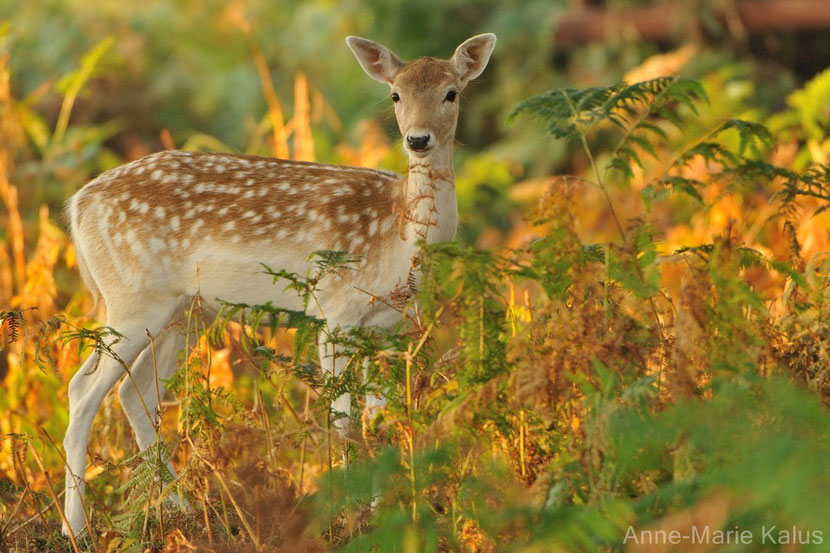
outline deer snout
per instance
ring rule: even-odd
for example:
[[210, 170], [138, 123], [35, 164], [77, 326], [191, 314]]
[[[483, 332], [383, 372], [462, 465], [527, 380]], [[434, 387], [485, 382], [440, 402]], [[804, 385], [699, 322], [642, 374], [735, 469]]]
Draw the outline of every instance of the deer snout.
[[422, 152], [432, 147], [431, 140], [432, 142], [432, 137], [430, 133], [412, 133], [407, 135], [406, 140], [408, 147], [412, 150], [418, 152]]

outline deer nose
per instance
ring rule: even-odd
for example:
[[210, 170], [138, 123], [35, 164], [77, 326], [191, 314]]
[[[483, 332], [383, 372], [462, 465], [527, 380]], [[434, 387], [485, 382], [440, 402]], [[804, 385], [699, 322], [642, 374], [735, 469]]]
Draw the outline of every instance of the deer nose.
[[410, 149], [417, 151], [422, 151], [426, 150], [431, 138], [431, 134], [411, 134], [407, 136], [407, 143]]

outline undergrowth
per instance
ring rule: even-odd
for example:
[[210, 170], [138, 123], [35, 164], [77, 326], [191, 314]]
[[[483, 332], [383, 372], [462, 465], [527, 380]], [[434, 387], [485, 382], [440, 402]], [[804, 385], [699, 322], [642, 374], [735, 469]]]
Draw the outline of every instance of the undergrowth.
[[[574, 142], [591, 168], [585, 175], [556, 176], [527, 217], [534, 235], [523, 247], [482, 250], [456, 243], [425, 244], [419, 283], [382, 300], [402, 311], [400, 326], [392, 331], [329, 328], [324, 319], [270, 305], [227, 304], [216, 320], [205, 321], [196, 297], [182, 329], [194, 350], [180, 355], [178, 371], [168, 385], [179, 401], [162, 409], [161, 445], [114, 462], [107, 459], [106, 436], [94, 447], [89, 504], [94, 531], [72, 543], [59, 536], [60, 490], [52, 484], [61, 466], [44, 467], [39, 458], [58, 451], [45, 427], [26, 435], [11, 435], [14, 474], [0, 475], [0, 547], [13, 550], [172, 551], [514, 552], [646, 551], [630, 534], [647, 530], [690, 532], [690, 527], [750, 530], [757, 538], [730, 551], [772, 550], [800, 539], [798, 551], [822, 551], [830, 532], [828, 448], [830, 444], [828, 326], [830, 257], [824, 251], [806, 256], [798, 235], [805, 217], [820, 217], [830, 201], [830, 166], [819, 163], [776, 163], [777, 137], [760, 122], [732, 117], [689, 135], [708, 99], [701, 83], [681, 78], [661, 78], [645, 82], [584, 89], [557, 89], [518, 104], [514, 115], [542, 118], [553, 138]], [[674, 208], [704, 213], [726, 195], [761, 193], [774, 187], [767, 218], [759, 223], [788, 237], [785, 254], [746, 243], [740, 221], [731, 221], [709, 241], [671, 249], [656, 220]], [[18, 308], [0, 312], [10, 342], [32, 340], [44, 372], [73, 344], [77, 360], [88, 346], [106, 354], [118, 335], [62, 317], [37, 325]], [[277, 287], [295, 290], [308, 308], [325, 273], [351, 270], [355, 260], [343, 252], [317, 252], [313, 271], [303, 276], [264, 266]], [[585, 189], [597, 190], [612, 230], [603, 242], [588, 243], [578, 229]], [[319, 370], [316, 342], [335, 344], [350, 362], [337, 378]], [[220, 350], [249, 369], [233, 389], [217, 382]], [[641, 195], [644, 211], [624, 221], [616, 204], [619, 191]], [[384, 396], [389, 404], [377, 413], [363, 413], [359, 399], [369, 392]], [[357, 400], [351, 413], [331, 413], [331, 401], [346, 391]], [[352, 433], [342, 440], [332, 429], [337, 416], [354, 418]], [[41, 489], [31, 489], [32, 459], [48, 478]], [[292, 350], [285, 350], [283, 325], [294, 328]], [[773, 542], [760, 543], [764, 529], [773, 526]], [[167, 470], [168, 459], [180, 470], [178, 480]]]

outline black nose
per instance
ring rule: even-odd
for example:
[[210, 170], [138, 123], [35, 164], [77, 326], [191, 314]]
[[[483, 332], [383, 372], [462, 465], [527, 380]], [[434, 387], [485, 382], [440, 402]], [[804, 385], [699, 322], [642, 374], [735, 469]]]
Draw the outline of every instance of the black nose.
[[430, 139], [430, 134], [424, 135], [411, 135], [407, 136], [407, 143], [409, 147], [413, 150], [417, 151], [421, 151], [425, 149]]

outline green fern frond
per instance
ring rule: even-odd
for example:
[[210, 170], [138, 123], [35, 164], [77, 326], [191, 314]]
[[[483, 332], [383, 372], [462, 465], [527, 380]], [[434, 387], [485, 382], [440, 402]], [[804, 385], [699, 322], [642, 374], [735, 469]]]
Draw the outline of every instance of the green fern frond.
[[830, 68], [826, 68], [806, 84], [804, 88], [791, 94], [787, 101], [795, 110], [808, 138], [816, 140], [822, 140], [830, 136], [830, 116], [826, 107], [830, 104]]
[[741, 157], [745, 156], [748, 147], [756, 157], [761, 157], [762, 153], [762, 149], [770, 149], [775, 145], [776, 141], [774, 137], [767, 127], [761, 124], [740, 119], [730, 118], [714, 131], [710, 134], [710, 139], [715, 137], [729, 130], [735, 130], [739, 136], [739, 143], [737, 155]]
[[317, 269], [317, 278], [321, 277], [333, 272], [344, 270], [354, 270], [356, 264], [360, 263], [363, 258], [363, 255], [356, 255], [347, 251], [335, 250], [316, 250], [309, 256], [309, 260], [312, 261]]
[[638, 151], [644, 152], [655, 160], [659, 157], [653, 143], [655, 137], [662, 142], [667, 141], [667, 134], [660, 125], [661, 121], [681, 128], [681, 120], [677, 114], [677, 104], [688, 108], [693, 114], [697, 114], [696, 102], [708, 100], [702, 85], [696, 81], [677, 77], [661, 77], [656, 79], [633, 84], [620, 83], [609, 87], [594, 87], [583, 89], [554, 89], [542, 95], [530, 98], [518, 104], [511, 114], [512, 118], [521, 113], [529, 113], [538, 117], [547, 123], [549, 133], [558, 138], [577, 139], [584, 140], [591, 128], [603, 121], [609, 121], [624, 132], [605, 168], [607, 173], [611, 168], [620, 171], [627, 180], [633, 177], [632, 166], [643, 167], [643, 161]]
[[578, 126], [586, 128], [607, 117], [609, 111], [607, 105], [609, 100], [624, 87], [623, 83], [608, 87], [593, 87], [582, 89], [564, 88], [551, 90], [541, 95], [531, 97], [519, 103], [510, 114], [511, 119], [525, 112], [541, 119], [547, 124], [548, 132], [557, 138], [576, 139], [579, 135]]
[[176, 481], [168, 468], [169, 452], [164, 444], [160, 442], [156, 443], [121, 463], [128, 466], [137, 463], [132, 470], [129, 480], [118, 489], [118, 493], [125, 497], [124, 506], [125, 510], [114, 520], [116, 529], [124, 534], [136, 536], [141, 532], [143, 521], [146, 515], [147, 509], [157, 503], [164, 498], [169, 489], [169, 485]]
[[[697, 113], [695, 102], [708, 99], [702, 85], [696, 81], [677, 77], [661, 77], [653, 80], [630, 84], [620, 83], [607, 87], [592, 87], [583, 89], [563, 88], [551, 90], [541, 95], [531, 97], [519, 103], [510, 114], [511, 119], [524, 112], [534, 115], [546, 122], [550, 133], [558, 138], [576, 138], [575, 128], [578, 124], [586, 130], [595, 124], [605, 119], [610, 119], [618, 124], [622, 124], [621, 114], [636, 116], [647, 110], [660, 115], [668, 104], [679, 103], [687, 106], [693, 113]], [[649, 125], [648, 130], [655, 130], [654, 125]], [[669, 114], [663, 118], [674, 119]], [[658, 130], [657, 134], [665, 134]]]
[[[21, 332], [25, 330], [25, 326], [26, 322], [23, 316], [23, 310], [19, 309], [14, 309], [9, 311], [0, 310], [0, 327], [4, 324], [7, 326], [9, 333], [9, 343], [13, 343], [17, 341], [21, 338]], [[2, 344], [0, 344], [0, 350], [2, 350]]]

